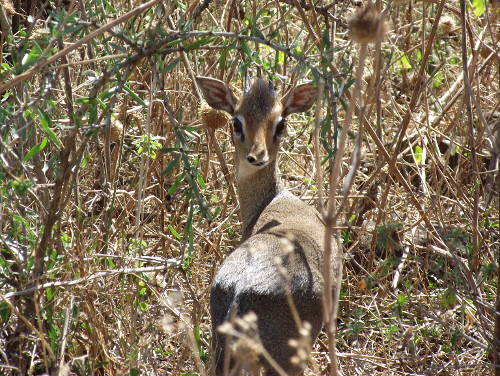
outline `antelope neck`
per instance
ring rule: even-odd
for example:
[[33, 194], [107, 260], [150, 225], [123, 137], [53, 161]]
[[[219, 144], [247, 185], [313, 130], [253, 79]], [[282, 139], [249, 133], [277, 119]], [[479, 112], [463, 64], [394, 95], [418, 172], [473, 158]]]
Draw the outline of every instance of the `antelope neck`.
[[[276, 159], [261, 169], [256, 169], [254, 173], [244, 175], [237, 180], [237, 184], [243, 229], [242, 234], [242, 242], [252, 235], [253, 228], [258, 218], [267, 205], [272, 201], [283, 188], [277, 172], [276, 163]], [[238, 164], [237, 169], [240, 168]]]

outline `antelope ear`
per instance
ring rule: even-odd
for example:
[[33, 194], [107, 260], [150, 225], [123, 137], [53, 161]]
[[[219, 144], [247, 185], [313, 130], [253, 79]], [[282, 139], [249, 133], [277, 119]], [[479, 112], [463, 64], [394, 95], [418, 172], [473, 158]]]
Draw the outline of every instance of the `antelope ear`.
[[318, 94], [317, 88], [314, 87], [312, 83], [300, 85], [294, 88], [289, 92], [287, 96], [282, 99], [283, 110], [283, 115], [286, 116], [290, 114], [299, 112], [303, 112], [309, 109], [315, 101]]
[[211, 107], [216, 109], [225, 111], [233, 115], [236, 102], [236, 98], [228, 87], [225, 83], [219, 80], [211, 78], [198, 76], [200, 77], [196, 77], [196, 81], [202, 92], [204, 97], [207, 102]]

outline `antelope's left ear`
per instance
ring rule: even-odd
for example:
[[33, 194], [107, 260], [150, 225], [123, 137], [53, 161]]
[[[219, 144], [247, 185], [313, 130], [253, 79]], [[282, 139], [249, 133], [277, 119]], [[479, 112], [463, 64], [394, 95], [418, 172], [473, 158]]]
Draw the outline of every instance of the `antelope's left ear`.
[[292, 89], [287, 96], [282, 99], [283, 111], [283, 116], [286, 116], [290, 114], [299, 112], [303, 112], [309, 109], [317, 98], [318, 92], [317, 88], [314, 87], [312, 83], [300, 85]]

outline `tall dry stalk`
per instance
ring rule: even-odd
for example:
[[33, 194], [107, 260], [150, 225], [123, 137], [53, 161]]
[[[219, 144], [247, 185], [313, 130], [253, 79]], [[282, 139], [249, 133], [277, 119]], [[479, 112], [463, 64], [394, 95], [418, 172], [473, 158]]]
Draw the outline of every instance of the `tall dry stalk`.
[[[336, 204], [335, 195], [341, 176], [341, 166], [347, 144], [347, 136], [351, 126], [354, 112], [360, 104], [362, 80], [367, 54], [368, 43], [374, 43], [382, 37], [384, 30], [384, 17], [370, 1], [365, 8], [358, 11], [348, 20], [350, 38], [360, 45], [358, 61], [355, 73], [355, 82], [353, 91], [345, 117], [338, 143], [338, 148], [332, 168], [330, 178], [330, 188], [328, 205], [326, 215], [324, 219], [326, 228], [324, 246], [325, 250], [324, 259], [324, 279], [325, 283], [323, 305], [324, 319], [328, 335], [328, 347], [331, 360], [330, 369], [331, 375], [339, 375], [336, 351], [336, 326], [343, 266], [342, 252], [339, 252], [338, 269], [335, 277], [331, 276], [330, 269], [332, 253], [332, 242], [335, 233], [338, 249], [342, 249], [339, 231], [334, 229], [338, 226], [337, 221], [346, 202], [359, 165], [359, 156], [354, 156], [351, 168], [346, 178], [342, 192], [342, 200], [340, 206]], [[332, 278], [336, 279], [336, 290], [332, 297]], [[358, 135], [358, 139], [362, 138], [361, 126]], [[356, 143], [361, 146], [361, 140]]]

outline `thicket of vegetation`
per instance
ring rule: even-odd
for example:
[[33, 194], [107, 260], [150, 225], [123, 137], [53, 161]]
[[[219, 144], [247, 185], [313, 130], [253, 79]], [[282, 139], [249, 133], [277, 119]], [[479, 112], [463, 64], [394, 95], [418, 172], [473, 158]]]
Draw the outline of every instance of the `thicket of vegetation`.
[[[7, 375], [156, 375], [204, 375], [210, 373], [209, 285], [216, 268], [238, 243], [240, 229], [233, 171], [230, 131], [221, 117], [219, 128], [205, 126], [201, 119], [203, 105], [193, 77], [201, 75], [225, 80], [240, 94], [245, 72], [272, 78], [282, 94], [298, 83], [313, 81], [325, 86], [319, 108], [291, 118], [281, 153], [280, 171], [288, 189], [315, 206], [336, 199], [338, 213], [335, 226], [343, 242], [344, 262], [337, 323], [336, 346], [339, 369], [344, 375], [500, 375], [500, 267], [498, 158], [500, 145], [500, 9], [498, 0], [377, 1], [386, 22], [385, 38], [367, 46], [363, 38], [372, 31], [368, 26], [355, 43], [348, 37], [348, 16], [364, 5], [359, 1], [309, 2], [297, 0], [258, 1], [150, 1], [145, 3], [108, 0], [53, 1], [1, 0], [0, 124], [0, 373]], [[315, 345], [306, 375], [330, 375], [327, 334], [323, 334]], [[352, 184], [331, 186], [331, 172], [337, 156], [338, 179]], [[361, 96], [356, 101], [355, 73]]]

